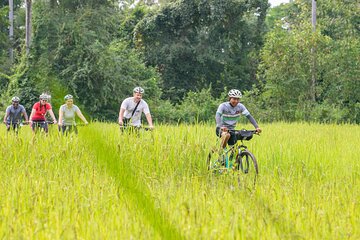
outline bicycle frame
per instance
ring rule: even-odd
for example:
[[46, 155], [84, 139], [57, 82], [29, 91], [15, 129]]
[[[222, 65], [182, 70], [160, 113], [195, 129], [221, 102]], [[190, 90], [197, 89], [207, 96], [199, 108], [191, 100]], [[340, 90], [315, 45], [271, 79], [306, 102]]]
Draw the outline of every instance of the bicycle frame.
[[[225, 166], [227, 169], [235, 167], [235, 165], [234, 161], [237, 159], [238, 155], [241, 155], [241, 151], [242, 152], [247, 149], [247, 145], [246, 147], [243, 143], [243, 140], [238, 140], [235, 144], [231, 146], [227, 149], [226, 147], [224, 150], [223, 155], [225, 158]], [[241, 143], [239, 142], [241, 141]]]
[[258, 168], [256, 159], [254, 155], [248, 150], [247, 146], [244, 145], [243, 141], [250, 140], [254, 134], [256, 134], [255, 130], [248, 131], [244, 130], [239, 130], [241, 131], [236, 131], [236, 134], [240, 134], [236, 137], [238, 139], [234, 145], [229, 145], [225, 148], [221, 150], [216, 150], [216, 147], [209, 153], [207, 161], [208, 163], [208, 170], [219, 170], [220, 174], [224, 170], [240, 170], [245, 174], [249, 173], [252, 164], [255, 174], [258, 174]]
[[4, 124], [6, 125], [8, 129], [7, 131], [8, 131], [12, 130], [17, 136], [19, 132], [21, 127], [24, 125], [28, 124], [26, 123], [24, 123], [20, 121], [15, 121], [17, 122], [8, 122]]

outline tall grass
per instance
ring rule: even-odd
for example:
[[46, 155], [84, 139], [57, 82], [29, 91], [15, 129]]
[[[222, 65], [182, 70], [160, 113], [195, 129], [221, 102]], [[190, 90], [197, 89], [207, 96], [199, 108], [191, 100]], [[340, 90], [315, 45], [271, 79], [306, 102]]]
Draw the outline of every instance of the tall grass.
[[56, 129], [51, 129], [49, 136], [37, 135], [34, 139], [29, 128], [23, 128], [18, 138], [0, 129], [0, 238], [11, 239], [55, 239], [66, 238], [99, 239], [262, 239], [304, 238], [309, 239], [360, 239], [359, 183], [360, 153], [357, 143], [360, 136], [360, 127], [352, 125], [291, 124], [281, 123], [263, 125], [263, 134], [245, 143], [258, 159], [260, 175], [254, 187], [245, 174], [234, 173], [215, 175], [207, 172], [205, 161], [208, 151], [217, 143], [213, 126], [203, 125], [158, 126], [155, 131], [135, 134], [122, 134], [115, 124], [96, 123], [80, 129], [79, 136], [62, 137], [57, 134]]

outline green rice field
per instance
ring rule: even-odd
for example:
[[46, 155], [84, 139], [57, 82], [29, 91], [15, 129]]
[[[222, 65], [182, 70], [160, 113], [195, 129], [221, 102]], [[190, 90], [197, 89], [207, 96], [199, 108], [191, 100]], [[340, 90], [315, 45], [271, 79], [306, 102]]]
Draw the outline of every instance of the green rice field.
[[255, 186], [244, 173], [232, 172], [213, 174], [207, 170], [206, 159], [208, 153], [217, 143], [214, 126], [204, 124], [171, 126], [161, 125], [151, 132], [142, 130], [138, 135], [121, 133], [117, 124], [93, 123], [88, 126], [79, 128], [79, 136], [59, 136], [55, 125], [51, 127], [49, 136], [38, 134], [34, 137], [29, 126], [24, 126], [17, 137], [12, 133], [7, 133], [4, 124], [0, 130], [0, 239], [360, 239], [360, 125], [329, 125], [298, 123], [278, 123], [261, 125], [264, 133], [245, 143], [258, 159], [259, 173]]

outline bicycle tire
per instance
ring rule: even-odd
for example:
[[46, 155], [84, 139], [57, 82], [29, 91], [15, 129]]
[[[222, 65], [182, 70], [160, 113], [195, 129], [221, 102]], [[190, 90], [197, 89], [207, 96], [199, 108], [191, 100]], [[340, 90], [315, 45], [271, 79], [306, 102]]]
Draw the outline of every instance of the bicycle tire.
[[210, 171], [215, 171], [220, 169], [225, 167], [224, 166], [225, 162], [223, 161], [222, 160], [222, 155], [219, 154], [218, 150], [211, 150], [208, 154], [206, 163], [207, 165], [207, 169]]
[[240, 154], [239, 153], [236, 160], [237, 166], [237, 170], [241, 170], [243, 173], [247, 174], [251, 171], [255, 171], [255, 174], [258, 175], [258, 166], [257, 161], [255, 157], [251, 152], [247, 150], [243, 150]]

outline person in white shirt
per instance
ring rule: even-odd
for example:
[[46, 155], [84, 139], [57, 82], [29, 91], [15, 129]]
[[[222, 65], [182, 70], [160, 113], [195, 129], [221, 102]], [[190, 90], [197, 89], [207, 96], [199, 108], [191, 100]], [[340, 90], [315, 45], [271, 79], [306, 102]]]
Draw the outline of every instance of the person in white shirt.
[[143, 112], [145, 115], [150, 129], [154, 128], [153, 124], [152, 119], [148, 105], [145, 100], [141, 99], [144, 93], [144, 89], [140, 87], [135, 87], [133, 90], [133, 97], [126, 98], [122, 103], [120, 107], [119, 116], [118, 122], [120, 126], [124, 127], [129, 126], [137, 127], [141, 127], [141, 116]]

